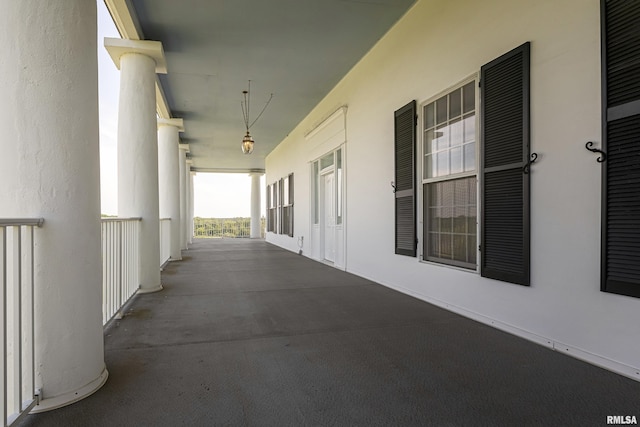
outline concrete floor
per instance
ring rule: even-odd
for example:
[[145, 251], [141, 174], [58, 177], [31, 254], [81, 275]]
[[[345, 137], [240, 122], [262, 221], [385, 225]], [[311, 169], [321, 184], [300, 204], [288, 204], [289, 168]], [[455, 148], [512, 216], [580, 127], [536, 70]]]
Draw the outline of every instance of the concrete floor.
[[197, 240], [181, 261], [170, 264], [163, 273], [164, 291], [136, 297], [125, 316], [105, 331], [105, 357], [110, 376], [104, 387], [88, 398], [67, 407], [25, 418], [24, 426], [488, 426], [606, 426], [606, 415], [634, 415], [640, 420], [640, 383], [582, 362], [454, 314], [376, 284], [257, 240]]

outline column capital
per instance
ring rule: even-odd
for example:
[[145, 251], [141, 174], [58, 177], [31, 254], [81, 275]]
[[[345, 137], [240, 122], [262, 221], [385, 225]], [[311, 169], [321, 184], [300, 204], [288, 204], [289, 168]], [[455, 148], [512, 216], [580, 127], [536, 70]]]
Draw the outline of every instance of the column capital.
[[187, 165], [191, 165], [193, 164], [193, 160], [188, 158], [189, 159], [185, 159], [187, 160], [185, 161]]
[[104, 39], [104, 45], [118, 69], [120, 69], [120, 60], [123, 55], [131, 53], [141, 54], [152, 58], [156, 64], [156, 73], [163, 74], [167, 73], [166, 61], [162, 45], [160, 41], [138, 40], [132, 40], [116, 38], [107, 38]]
[[168, 119], [162, 118], [158, 118], [157, 120], [157, 124], [158, 128], [162, 127], [163, 126], [172, 126], [177, 128], [179, 132], [183, 132], [185, 131], [184, 126], [183, 119], [179, 118]]
[[189, 144], [185, 144], [181, 143], [179, 145], [179, 149], [185, 151], [185, 152], [189, 152], [190, 150]]

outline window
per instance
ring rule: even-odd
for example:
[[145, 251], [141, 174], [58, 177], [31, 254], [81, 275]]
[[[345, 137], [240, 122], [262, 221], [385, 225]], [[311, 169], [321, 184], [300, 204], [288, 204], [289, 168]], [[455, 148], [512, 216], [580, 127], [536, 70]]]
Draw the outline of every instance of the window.
[[320, 225], [321, 206], [320, 193], [322, 189], [320, 183], [324, 175], [329, 174], [334, 174], [335, 178], [332, 190], [333, 193], [335, 210], [332, 217], [335, 217], [335, 225], [339, 226], [342, 225], [344, 216], [343, 207], [344, 167], [343, 151], [342, 147], [325, 155], [312, 163], [312, 187], [313, 185], [312, 205], [313, 225]]
[[318, 226], [319, 222], [319, 165], [317, 161], [313, 163], [313, 224]]
[[293, 238], [293, 173], [284, 178], [283, 187], [284, 194], [283, 198], [282, 217], [282, 234], [285, 234]]
[[278, 234], [282, 234], [282, 218], [283, 196], [283, 179], [277, 180], [277, 195], [276, 214], [277, 218], [276, 231]]
[[415, 100], [395, 112], [395, 168], [396, 254], [415, 256], [415, 168], [419, 168], [422, 199], [422, 259], [476, 270], [479, 265], [481, 276], [522, 285], [529, 285], [530, 256], [529, 187], [530, 154], [529, 135], [529, 70], [530, 44], [528, 42], [480, 67], [480, 81], [474, 79], [465, 81], [421, 106], [421, 156], [415, 162]]
[[337, 177], [336, 188], [336, 205], [337, 209], [336, 216], [336, 224], [341, 226], [343, 219], [342, 194], [343, 182], [342, 150], [337, 150], [335, 154], [336, 158], [336, 173]]
[[423, 199], [425, 219], [423, 229], [423, 259], [475, 269], [476, 265], [477, 232], [476, 139], [476, 83], [474, 79], [423, 106]]
[[640, 2], [631, 2], [602, 0], [602, 55], [603, 149], [608, 154], [603, 164], [603, 189], [601, 290], [640, 298], [640, 52], [636, 47], [640, 45]]
[[284, 234], [293, 237], [293, 210], [294, 201], [293, 172], [286, 177], [280, 179], [267, 187], [267, 231], [273, 232], [279, 234]]
[[276, 232], [276, 190], [275, 192], [276, 187], [275, 183], [268, 186], [267, 189], [267, 231]]

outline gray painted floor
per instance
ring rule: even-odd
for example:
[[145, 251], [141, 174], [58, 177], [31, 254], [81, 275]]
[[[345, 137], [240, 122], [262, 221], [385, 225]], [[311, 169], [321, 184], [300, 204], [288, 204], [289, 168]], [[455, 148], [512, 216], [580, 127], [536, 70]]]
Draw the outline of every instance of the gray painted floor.
[[582, 362], [454, 314], [376, 284], [257, 240], [197, 240], [189, 251], [183, 251], [184, 261], [170, 264], [163, 273], [164, 291], [136, 297], [125, 316], [105, 331], [105, 357], [110, 376], [104, 387], [88, 398], [67, 407], [42, 414], [28, 416], [23, 426], [514, 426], [606, 426], [606, 415], [634, 415], [640, 420], [640, 383]]

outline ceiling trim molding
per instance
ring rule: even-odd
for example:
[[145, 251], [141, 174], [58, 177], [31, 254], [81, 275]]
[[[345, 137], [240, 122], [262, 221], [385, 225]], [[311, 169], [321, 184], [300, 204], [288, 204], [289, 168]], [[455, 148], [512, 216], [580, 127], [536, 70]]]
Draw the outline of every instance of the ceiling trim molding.
[[[129, 0], [104, 0], [106, 6], [118, 31], [123, 39], [135, 40], [139, 40], [143, 39], [143, 35], [140, 30], [139, 22], [130, 4]], [[158, 76], [156, 76], [156, 109], [160, 118], [171, 119], [171, 113]]]
[[128, 4], [128, 0], [104, 0], [106, 6], [120, 34], [123, 39], [140, 40], [141, 36], [139, 29], [139, 25], [136, 17], [130, 13], [130, 9]]
[[342, 105], [337, 109], [317, 123], [314, 127], [305, 134], [304, 133], [304, 137], [307, 141], [311, 139], [323, 129], [337, 119], [341, 118], [345, 120], [345, 124], [344, 128], [346, 129], [346, 121], [347, 105]]

